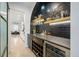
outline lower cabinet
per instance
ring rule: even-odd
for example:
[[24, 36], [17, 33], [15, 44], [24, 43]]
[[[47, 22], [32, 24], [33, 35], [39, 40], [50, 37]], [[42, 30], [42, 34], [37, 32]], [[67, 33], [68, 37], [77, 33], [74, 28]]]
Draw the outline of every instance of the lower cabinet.
[[38, 57], [69, 57], [70, 55], [70, 49], [64, 47], [56, 44], [54, 43], [52, 43], [48, 41], [35, 37], [32, 37], [32, 50], [34, 54]]
[[43, 42], [44, 44], [43, 40], [42, 40], [38, 38], [33, 37], [32, 44], [32, 50], [37, 57], [43, 57]]
[[45, 57], [69, 57], [70, 55], [70, 50], [67, 48], [60, 46], [56, 44], [45, 41], [45, 46], [44, 51], [45, 49], [44, 54], [45, 52]]

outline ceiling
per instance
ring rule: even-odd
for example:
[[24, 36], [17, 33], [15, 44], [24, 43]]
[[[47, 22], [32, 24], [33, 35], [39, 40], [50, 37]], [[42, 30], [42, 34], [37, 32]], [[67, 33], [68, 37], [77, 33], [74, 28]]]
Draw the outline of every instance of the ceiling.
[[[12, 18], [13, 20], [12, 20], [12, 23], [20, 23], [21, 21], [23, 21], [23, 17], [19, 17], [19, 15], [22, 15], [23, 13], [27, 12], [28, 9], [30, 12], [32, 12], [33, 7], [35, 6], [36, 2], [9, 2], [9, 8], [13, 10], [13, 12], [11, 12], [12, 14], [11, 15], [12, 15]], [[15, 13], [14, 10], [16, 10]], [[18, 15], [18, 12], [19, 12], [19, 15]], [[14, 14], [16, 14], [15, 16]], [[20, 12], [19, 11], [20, 11]], [[22, 12], [22, 13], [21, 13]], [[12, 14], [13, 14], [13, 15]], [[14, 17], [13, 17], [14, 16]]]
[[9, 2], [9, 6], [10, 8], [17, 7], [23, 10], [26, 10], [27, 8], [31, 9], [36, 3], [37, 2]]

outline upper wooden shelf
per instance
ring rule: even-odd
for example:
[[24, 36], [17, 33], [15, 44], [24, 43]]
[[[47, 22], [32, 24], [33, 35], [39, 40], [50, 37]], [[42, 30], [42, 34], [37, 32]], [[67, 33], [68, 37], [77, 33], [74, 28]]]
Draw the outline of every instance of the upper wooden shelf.
[[32, 25], [36, 25], [45, 21], [44, 20], [43, 18], [37, 18], [32, 21]]
[[38, 22], [43, 22], [45, 20], [43, 19], [38, 18], [36, 19], [35, 19], [31, 22], [35, 22], [33, 23]]
[[52, 23], [65, 21], [70, 20], [70, 17], [65, 17], [63, 18], [50, 20], [45, 21], [44, 24]]

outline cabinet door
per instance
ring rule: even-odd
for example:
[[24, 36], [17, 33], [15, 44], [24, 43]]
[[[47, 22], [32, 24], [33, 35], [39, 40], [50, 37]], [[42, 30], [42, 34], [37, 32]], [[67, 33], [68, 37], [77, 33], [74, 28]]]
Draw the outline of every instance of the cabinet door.
[[70, 55], [70, 49], [65, 48], [56, 44], [45, 41], [45, 52], [44, 52], [46, 57], [69, 57]]
[[28, 46], [32, 51], [32, 37], [29, 33], [28, 36]]

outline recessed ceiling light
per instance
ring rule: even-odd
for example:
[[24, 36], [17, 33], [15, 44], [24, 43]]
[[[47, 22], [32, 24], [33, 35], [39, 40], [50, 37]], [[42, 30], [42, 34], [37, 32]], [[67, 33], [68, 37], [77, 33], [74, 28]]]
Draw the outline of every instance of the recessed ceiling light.
[[50, 12], [50, 9], [48, 9], [47, 12]]
[[44, 10], [45, 8], [44, 4], [41, 8], [41, 10]]

